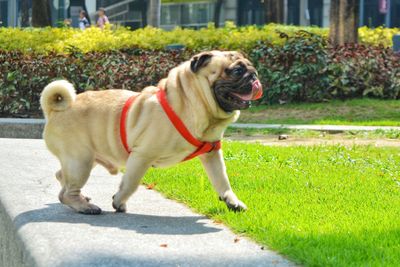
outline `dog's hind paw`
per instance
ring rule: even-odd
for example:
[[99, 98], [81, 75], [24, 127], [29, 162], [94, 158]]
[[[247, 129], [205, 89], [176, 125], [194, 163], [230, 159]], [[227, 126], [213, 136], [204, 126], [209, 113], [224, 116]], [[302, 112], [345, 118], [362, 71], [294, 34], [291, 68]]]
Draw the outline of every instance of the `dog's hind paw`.
[[96, 215], [101, 214], [102, 210], [98, 207], [96, 205], [90, 204], [89, 203], [89, 207], [81, 211], [78, 212], [84, 214], [89, 215]]
[[125, 212], [127, 211], [127, 207], [126, 204], [121, 204], [117, 205], [115, 202], [115, 196], [114, 194], [113, 199], [112, 205], [116, 212], [126, 213]]

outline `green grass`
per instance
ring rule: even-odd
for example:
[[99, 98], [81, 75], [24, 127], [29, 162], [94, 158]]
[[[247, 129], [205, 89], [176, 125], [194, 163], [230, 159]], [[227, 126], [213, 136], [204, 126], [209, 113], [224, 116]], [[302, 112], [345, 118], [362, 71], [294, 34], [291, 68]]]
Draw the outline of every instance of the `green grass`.
[[307, 103], [297, 104], [275, 105], [268, 106], [264, 105], [254, 107], [247, 111], [242, 112], [239, 122], [245, 122], [279, 124], [323, 124], [346, 125], [365, 125], [388, 126], [400, 126], [400, 100], [382, 100], [365, 98], [363, 99], [356, 99], [344, 101], [336, 100], [325, 103]]
[[345, 147], [341, 146], [281, 147], [270, 147], [232, 142], [224, 142], [225, 158], [232, 186], [238, 197], [248, 205], [249, 209], [246, 213], [235, 213], [227, 210], [223, 202], [219, 202], [198, 160], [193, 160], [168, 169], [153, 169], [145, 176], [145, 183], [156, 183], [155, 188], [169, 197], [185, 203], [195, 210], [230, 226], [236, 233], [243, 234], [285, 255], [294, 262], [310, 266], [400, 266], [400, 150], [395, 148], [377, 148], [370, 146]]

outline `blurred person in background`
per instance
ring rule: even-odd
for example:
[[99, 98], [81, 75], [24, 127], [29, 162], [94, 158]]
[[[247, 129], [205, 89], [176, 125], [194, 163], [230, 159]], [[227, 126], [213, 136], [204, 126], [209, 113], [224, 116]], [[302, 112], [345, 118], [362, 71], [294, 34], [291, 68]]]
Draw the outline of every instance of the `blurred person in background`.
[[109, 22], [108, 18], [105, 13], [105, 9], [101, 7], [100, 9], [99, 7], [98, 13], [98, 17], [99, 17], [97, 21], [97, 26], [102, 29], [104, 29], [104, 26], [107, 24], [109, 24]]
[[86, 12], [83, 10], [81, 10], [79, 14], [79, 27], [81, 30], [85, 30], [86, 28], [90, 27], [90, 24], [86, 16]]

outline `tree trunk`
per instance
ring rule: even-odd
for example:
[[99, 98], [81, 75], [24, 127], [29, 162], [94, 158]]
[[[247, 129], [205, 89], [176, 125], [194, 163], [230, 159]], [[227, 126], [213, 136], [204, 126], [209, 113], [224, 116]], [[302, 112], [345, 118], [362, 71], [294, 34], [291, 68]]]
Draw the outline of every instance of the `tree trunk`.
[[330, 27], [329, 40], [333, 46], [342, 45], [346, 43], [357, 43], [358, 39], [358, 26], [359, 4], [359, 0], [332, 0], [330, 10]]
[[21, 3], [21, 26], [24, 27], [29, 27], [29, 0], [22, 0]]
[[32, 5], [32, 26], [35, 27], [42, 27], [51, 26], [51, 13], [50, 6], [48, 0], [33, 0]]
[[148, 25], [155, 27], [159, 27], [160, 25], [161, 6], [161, 0], [149, 0], [148, 13]]
[[265, 22], [268, 23], [283, 23], [284, 21], [284, 5], [283, 0], [264, 0], [265, 18]]
[[222, 6], [223, 2], [223, 0], [217, 0], [215, 4], [214, 20], [214, 24], [217, 29], [219, 26], [220, 19]]

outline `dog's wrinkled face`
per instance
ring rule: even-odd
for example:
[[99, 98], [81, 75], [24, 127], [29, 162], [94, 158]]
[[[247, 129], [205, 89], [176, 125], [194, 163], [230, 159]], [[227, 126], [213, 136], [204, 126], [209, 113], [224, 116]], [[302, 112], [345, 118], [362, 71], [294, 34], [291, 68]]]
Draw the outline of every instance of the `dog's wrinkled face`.
[[227, 52], [214, 51], [210, 52], [205, 52], [195, 56], [192, 58], [190, 67], [193, 72], [196, 73], [202, 72], [203, 75], [207, 77], [209, 84], [213, 91], [215, 98], [221, 109], [222, 109], [226, 112], [231, 112], [235, 110], [241, 110], [249, 108], [251, 101], [259, 99], [262, 95], [262, 87], [260, 82], [258, 79], [256, 70], [248, 59], [238, 52]]

